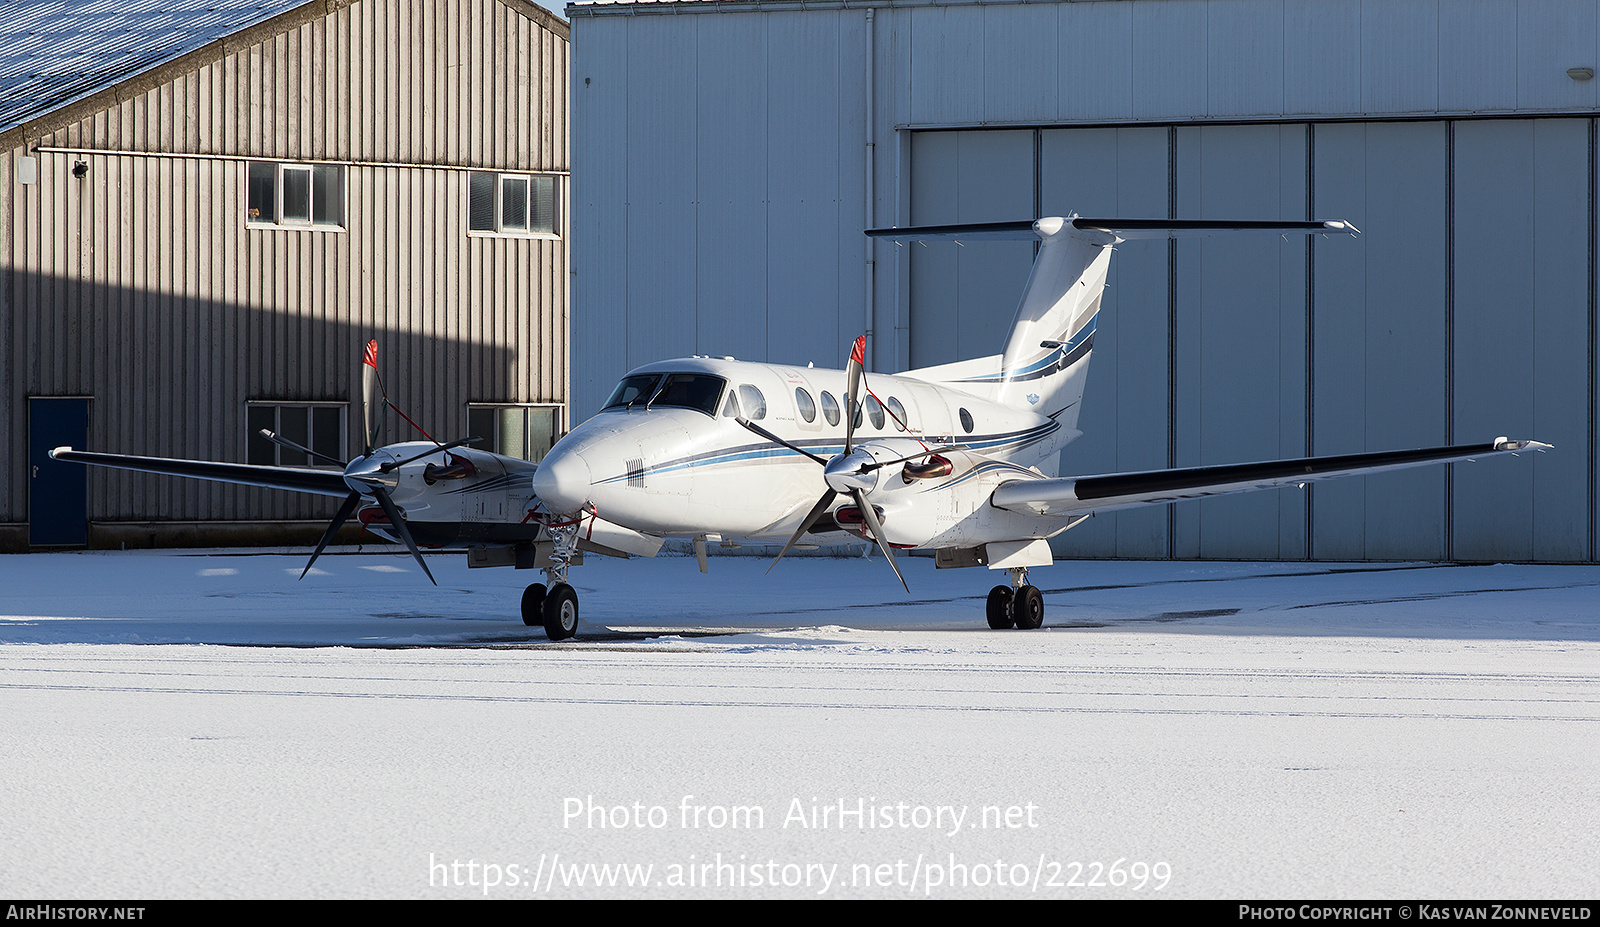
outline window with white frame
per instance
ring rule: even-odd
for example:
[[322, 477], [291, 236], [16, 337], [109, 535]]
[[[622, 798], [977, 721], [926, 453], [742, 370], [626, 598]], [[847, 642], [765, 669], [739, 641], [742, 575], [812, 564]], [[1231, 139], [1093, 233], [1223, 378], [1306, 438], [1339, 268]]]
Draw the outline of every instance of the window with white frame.
[[468, 408], [468, 434], [485, 440], [475, 448], [536, 462], [542, 459], [561, 434], [561, 405], [508, 405], [470, 404]]
[[247, 174], [247, 224], [261, 226], [343, 228], [345, 213], [345, 170], [341, 165], [250, 162]]
[[482, 235], [559, 236], [561, 223], [559, 197], [560, 185], [555, 175], [481, 172], [469, 172], [468, 185], [469, 217], [469, 233]]
[[[348, 403], [259, 402], [251, 401], [246, 407], [246, 462], [259, 465], [331, 467], [344, 460], [347, 444]], [[323, 456], [316, 457], [273, 442], [261, 434], [264, 429]]]

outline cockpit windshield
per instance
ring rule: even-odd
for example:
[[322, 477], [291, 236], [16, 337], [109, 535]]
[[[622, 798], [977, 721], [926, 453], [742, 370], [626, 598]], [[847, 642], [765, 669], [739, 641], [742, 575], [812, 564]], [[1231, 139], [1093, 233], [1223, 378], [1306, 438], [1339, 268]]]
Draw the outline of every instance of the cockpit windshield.
[[688, 373], [650, 374], [629, 375], [619, 383], [603, 409], [663, 406], [692, 408], [714, 416], [726, 382], [723, 378], [706, 374]]
[[716, 415], [717, 404], [726, 382], [723, 378], [704, 374], [674, 373], [668, 375], [660, 390], [650, 402], [651, 406], [668, 406], [694, 408], [709, 415]]
[[615, 389], [603, 409], [627, 408], [637, 404], [644, 404], [656, 390], [662, 379], [662, 374], [640, 374], [625, 377]]

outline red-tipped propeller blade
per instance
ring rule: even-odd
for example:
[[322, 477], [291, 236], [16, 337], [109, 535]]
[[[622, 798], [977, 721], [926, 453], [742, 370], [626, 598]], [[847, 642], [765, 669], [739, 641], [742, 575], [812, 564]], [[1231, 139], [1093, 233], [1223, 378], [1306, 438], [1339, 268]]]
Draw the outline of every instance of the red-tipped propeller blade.
[[362, 383], [363, 401], [364, 447], [363, 456], [369, 456], [375, 448], [381, 423], [374, 401], [380, 396], [380, 386], [377, 367], [377, 340], [370, 340], [367, 344], [363, 358], [363, 379]]

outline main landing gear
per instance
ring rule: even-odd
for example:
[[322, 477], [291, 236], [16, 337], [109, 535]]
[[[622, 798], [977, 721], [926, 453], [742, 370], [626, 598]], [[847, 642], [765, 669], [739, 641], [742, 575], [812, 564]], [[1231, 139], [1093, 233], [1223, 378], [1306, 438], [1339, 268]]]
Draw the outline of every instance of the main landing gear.
[[1037, 629], [1043, 625], [1044, 602], [1042, 593], [1036, 588], [1026, 583], [1027, 568], [1014, 568], [1009, 570], [1011, 586], [996, 586], [989, 593], [986, 610], [988, 625], [994, 629]]
[[577, 629], [579, 612], [577, 593], [567, 581], [567, 571], [576, 533], [575, 528], [568, 526], [549, 530], [556, 544], [551, 556], [552, 565], [544, 570], [550, 583], [548, 590], [544, 583], [534, 583], [525, 589], [521, 603], [521, 613], [524, 624], [531, 627], [542, 624], [550, 641], [560, 641], [574, 637]]

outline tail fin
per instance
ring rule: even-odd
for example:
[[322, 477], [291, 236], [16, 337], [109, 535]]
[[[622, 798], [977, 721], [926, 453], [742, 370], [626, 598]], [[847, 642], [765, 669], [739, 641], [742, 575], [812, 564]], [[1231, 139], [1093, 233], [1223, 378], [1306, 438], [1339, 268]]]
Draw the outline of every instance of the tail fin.
[[1323, 234], [1357, 232], [1354, 227], [1342, 221], [1251, 221], [1229, 222], [1165, 219], [1092, 219], [1075, 217], [1013, 222], [867, 230], [866, 235], [900, 241], [945, 240], [1039, 240], [1040, 246], [1002, 355], [916, 371], [919, 377], [961, 388], [1002, 402], [1024, 405], [1075, 428], [1113, 245], [1122, 240], [1253, 232]]

